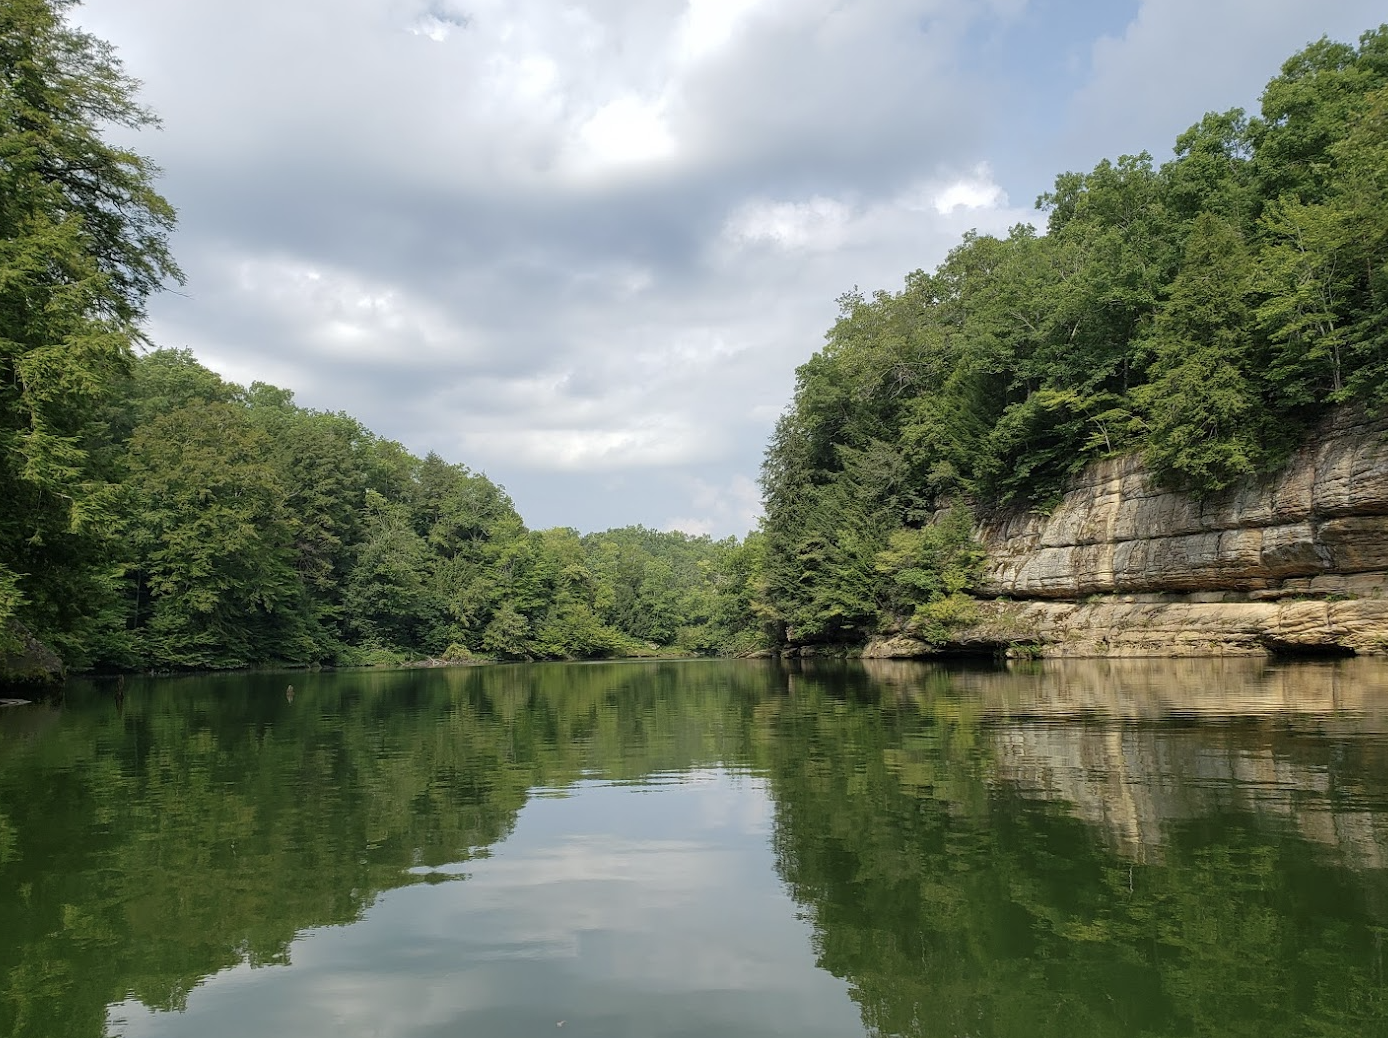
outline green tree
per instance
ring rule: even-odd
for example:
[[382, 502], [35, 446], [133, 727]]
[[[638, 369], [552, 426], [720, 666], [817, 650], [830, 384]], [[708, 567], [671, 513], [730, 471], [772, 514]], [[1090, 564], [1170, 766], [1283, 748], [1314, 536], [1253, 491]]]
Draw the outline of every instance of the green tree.
[[1344, 398], [1350, 329], [1347, 314], [1349, 297], [1355, 292], [1358, 272], [1353, 262], [1353, 228], [1346, 212], [1332, 205], [1308, 205], [1289, 195], [1270, 203], [1263, 212], [1262, 225], [1266, 240], [1259, 256], [1259, 286], [1267, 295], [1254, 316], [1272, 344], [1268, 373], [1282, 402], [1301, 405]]
[[1269, 82], [1262, 96], [1261, 117], [1249, 126], [1254, 148], [1253, 164], [1264, 198], [1274, 199], [1289, 195], [1309, 204], [1323, 199], [1335, 181], [1335, 168], [1328, 155], [1361, 105], [1366, 94], [1388, 83], [1388, 26], [1364, 33], [1359, 47], [1323, 38], [1300, 51], [1284, 62], [1279, 75]]
[[1182, 266], [1158, 319], [1149, 346], [1154, 356], [1151, 380], [1135, 393], [1148, 439], [1145, 456], [1158, 474], [1202, 492], [1219, 490], [1244, 477], [1267, 469], [1290, 443], [1266, 410], [1256, 375], [1258, 367], [1252, 331], [1252, 260], [1238, 230], [1224, 218], [1204, 213], [1195, 220]]
[[0, 8], [0, 494], [7, 503], [0, 525], [0, 636], [8, 636], [15, 618], [79, 656], [82, 632], [112, 588], [105, 558], [117, 494], [103, 438], [102, 411], [128, 367], [148, 295], [167, 281], [181, 276], [166, 247], [175, 212], [153, 188], [155, 169], [140, 155], [103, 139], [106, 127], [142, 128], [155, 118], [134, 100], [135, 86], [107, 44], [67, 24], [74, 0], [10, 0]]
[[356, 643], [378, 648], [417, 651], [421, 649], [443, 651], [447, 635], [439, 632], [445, 616], [445, 606], [431, 586], [430, 574], [434, 560], [427, 543], [411, 525], [408, 509], [401, 503], [390, 501], [370, 488], [365, 493], [365, 536], [356, 549], [356, 558], [345, 587], [344, 603], [348, 633]]
[[274, 659], [304, 662], [313, 658], [314, 641], [304, 622], [303, 586], [293, 563], [297, 521], [287, 507], [287, 494], [272, 458], [270, 438], [250, 421], [245, 411], [231, 404], [212, 403], [182, 407], [136, 430], [129, 447], [129, 487], [141, 505], [130, 534], [137, 562], [132, 623], [149, 662], [162, 667], [237, 667]]
[[891, 532], [886, 548], [877, 554], [876, 569], [883, 579], [882, 602], [887, 626], [899, 626], [929, 641], [943, 641], [953, 623], [971, 618], [974, 612], [967, 595], [978, 578], [985, 552], [972, 538], [973, 516], [966, 506], [956, 504], [936, 520], [919, 528], [904, 527]]

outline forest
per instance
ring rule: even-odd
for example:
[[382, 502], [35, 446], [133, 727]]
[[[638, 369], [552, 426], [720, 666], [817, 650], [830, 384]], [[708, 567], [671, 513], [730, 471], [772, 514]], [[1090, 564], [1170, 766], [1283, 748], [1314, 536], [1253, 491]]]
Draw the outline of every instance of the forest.
[[227, 383], [185, 351], [152, 349], [141, 328], [150, 294], [183, 280], [168, 247], [175, 209], [154, 188], [156, 171], [146, 159], [105, 139], [111, 128], [141, 129], [158, 121], [135, 101], [135, 85], [108, 44], [74, 28], [66, 18], [75, 0], [14, 0], [0, 7], [0, 491], [0, 657], [40, 643], [53, 649], [69, 670], [156, 670], [393, 663], [422, 658], [503, 660], [737, 652], [760, 645], [748, 613], [749, 583], [760, 541], [721, 541], [636, 527], [583, 536], [571, 529], [528, 530], [503, 490], [484, 475], [376, 436], [350, 416], [300, 409], [290, 391], [258, 382], [246, 387]]
[[73, 0], [13, 0], [0, 9], [0, 516], [0, 658], [43, 643], [71, 670], [152, 670], [600, 657], [660, 654], [740, 654], [815, 643], [852, 646], [879, 632], [905, 630], [929, 642], [970, 616], [969, 590], [983, 556], [969, 535], [976, 515], [997, 508], [1046, 508], [1077, 468], [1104, 455], [1139, 450], [1160, 479], [1200, 495], [1273, 471], [1328, 408], [1388, 404], [1388, 26], [1364, 34], [1357, 46], [1321, 39], [1288, 60], [1263, 93], [1260, 114], [1209, 113], [1178, 138], [1169, 163], [1143, 154], [1060, 175], [1038, 202], [1045, 226], [1018, 225], [1004, 238], [969, 233], [934, 272], [913, 271], [899, 292], [847, 293], [824, 347], [798, 370], [796, 392], [764, 455], [762, 529], [726, 541], [633, 527], [601, 533], [528, 529], [500, 485], [458, 463], [414, 455], [345, 414], [299, 408], [288, 388], [231, 385], [185, 350], [155, 349], [142, 330], [150, 295], [183, 279], [168, 246], [175, 215], [147, 158], [107, 140], [108, 130], [156, 125], [112, 48], [69, 24]]
[[1068, 477], [1096, 458], [1136, 451], [1163, 484], [1201, 496], [1276, 471], [1329, 408], [1348, 406], [1381, 411], [1388, 402], [1388, 25], [1362, 35], [1358, 47], [1323, 39], [1290, 58], [1266, 87], [1256, 117], [1239, 110], [1207, 114], [1176, 139], [1173, 159], [1157, 166], [1149, 153], [1102, 161], [1089, 173], [1064, 172], [1037, 202], [1045, 226], [1016, 225], [1005, 238], [969, 233], [933, 272], [911, 272], [900, 292], [847, 293], [825, 346], [798, 370], [794, 401], [777, 426], [763, 466], [766, 616], [779, 625], [777, 639], [793, 644], [860, 642], [875, 632], [903, 630], [929, 638], [970, 615], [967, 594], [979, 555], [969, 539], [972, 517], [1003, 509], [1045, 509], [1056, 501]]
[[[582, 536], [572, 529], [528, 530], [503, 490], [485, 476], [431, 454], [420, 460], [392, 441], [376, 437], [350, 416], [300, 409], [289, 392], [260, 382], [246, 388], [225, 382], [186, 351], [155, 350], [136, 357], [104, 422], [115, 480], [105, 535], [70, 579], [83, 582], [85, 601], [101, 605], [71, 626], [46, 631], [70, 664], [129, 670], [220, 669], [271, 663], [343, 665], [398, 663], [427, 656], [452, 662], [735, 652], [747, 648], [745, 611], [754, 544], [635, 527]], [[71, 592], [57, 587], [50, 604], [57, 606]]]

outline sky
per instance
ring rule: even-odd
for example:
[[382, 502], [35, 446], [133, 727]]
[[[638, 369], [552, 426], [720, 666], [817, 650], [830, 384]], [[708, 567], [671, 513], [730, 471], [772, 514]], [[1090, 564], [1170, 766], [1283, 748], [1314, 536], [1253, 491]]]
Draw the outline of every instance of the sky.
[[968, 229], [1000, 234], [1017, 222], [1044, 222], [1032, 205], [1059, 173], [1145, 150], [1164, 160], [1177, 134], [1209, 111], [1256, 107], [1261, 89], [1288, 56], [1322, 35], [1350, 42], [1385, 19], [1380, 0], [300, 0], [87, 0], [72, 20], [113, 45], [163, 124], [133, 143], [164, 171], [158, 186], [180, 213], [172, 247], [188, 283], [152, 299], [147, 332], [157, 346], [190, 348], [201, 362], [243, 385], [258, 380], [292, 389], [300, 406], [351, 413], [377, 434], [482, 472], [507, 489], [529, 527], [571, 526], [585, 532], [635, 524], [720, 537], [746, 534], [760, 515], [757, 477], [766, 440], [794, 393], [795, 369], [821, 347], [844, 292], [900, 288], [908, 271], [933, 268]]

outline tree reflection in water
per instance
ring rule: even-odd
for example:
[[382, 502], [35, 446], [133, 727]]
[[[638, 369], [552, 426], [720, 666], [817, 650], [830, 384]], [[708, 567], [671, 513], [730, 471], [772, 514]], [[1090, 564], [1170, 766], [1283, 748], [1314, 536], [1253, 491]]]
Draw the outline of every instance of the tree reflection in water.
[[774, 865], [812, 921], [819, 965], [848, 982], [869, 1033], [888, 1035], [1388, 1035], [1381, 945], [1387, 914], [1388, 788], [1388, 667], [1364, 661], [1273, 668], [1260, 660], [955, 667], [896, 664], [658, 663], [296, 675], [293, 689], [278, 675], [128, 681], [117, 711], [108, 686], [74, 686], [62, 707], [14, 707], [0, 716], [0, 1034], [100, 1036], [110, 1007], [132, 996], [150, 1007], [179, 1011], [201, 981], [238, 963], [287, 964], [303, 930], [354, 922], [386, 890], [429, 880], [505, 841], [533, 790], [563, 788], [585, 777], [629, 782], [720, 766], [765, 774], [774, 803]]

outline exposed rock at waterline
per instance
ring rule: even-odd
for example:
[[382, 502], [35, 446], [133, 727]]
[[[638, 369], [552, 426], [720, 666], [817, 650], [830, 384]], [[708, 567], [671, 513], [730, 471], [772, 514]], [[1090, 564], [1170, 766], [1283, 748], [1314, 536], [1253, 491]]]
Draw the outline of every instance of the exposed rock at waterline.
[[[1015, 654], [1058, 656], [1180, 656], [1317, 652], [1388, 654], [1388, 424], [1345, 410], [1332, 416], [1278, 476], [1202, 499], [1158, 487], [1137, 456], [1112, 459], [1088, 466], [1050, 514], [1017, 513], [983, 522], [976, 533], [989, 553], [979, 592], [980, 622], [953, 633], [947, 651], [967, 651], [990, 645]], [[939, 649], [910, 639], [892, 638], [871, 642], [864, 655], [883, 657], [925, 656]]]
[[9, 632], [11, 641], [17, 644], [17, 648], [12, 652], [0, 654], [0, 689], [19, 688], [52, 687], [63, 681], [65, 669], [61, 660], [54, 652], [35, 638], [22, 624], [14, 624]]

